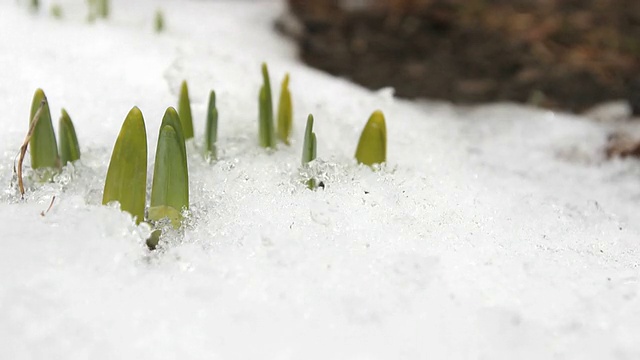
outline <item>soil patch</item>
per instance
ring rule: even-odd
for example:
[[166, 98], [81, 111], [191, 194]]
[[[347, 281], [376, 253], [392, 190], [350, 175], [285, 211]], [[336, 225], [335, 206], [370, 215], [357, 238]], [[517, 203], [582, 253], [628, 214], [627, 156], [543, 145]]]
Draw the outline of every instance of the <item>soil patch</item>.
[[290, 0], [290, 8], [302, 26], [295, 36], [299, 43], [300, 56], [307, 64], [374, 89], [391, 86], [399, 97], [444, 99], [459, 103], [506, 101], [532, 103], [547, 107], [579, 112], [601, 102], [616, 99], [633, 99], [638, 97], [634, 85], [640, 73], [640, 0], [520, 0], [516, 1], [490, 0], [378, 1], [369, 6], [347, 9], [343, 2]]

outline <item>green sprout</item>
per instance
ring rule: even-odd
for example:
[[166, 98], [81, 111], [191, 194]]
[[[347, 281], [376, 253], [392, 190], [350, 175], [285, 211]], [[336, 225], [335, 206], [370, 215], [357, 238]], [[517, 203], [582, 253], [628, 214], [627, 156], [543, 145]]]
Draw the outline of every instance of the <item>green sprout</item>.
[[[50, 113], [48, 102], [42, 89], [37, 89], [35, 93], [32, 101], [30, 117], [30, 127], [33, 120], [37, 121], [33, 129], [29, 144], [31, 151], [31, 165], [33, 169], [50, 168], [55, 169], [59, 169], [61, 165], [57, 147], [56, 139]], [[40, 105], [44, 104], [38, 119], [34, 119]]]
[[361, 134], [355, 155], [358, 162], [369, 166], [386, 162], [386, 149], [387, 141], [385, 119], [383, 113], [377, 109], [370, 117]]
[[289, 145], [291, 141], [289, 141], [292, 128], [292, 108], [291, 95], [288, 87], [289, 81], [289, 74], [286, 74], [284, 79], [282, 83], [278, 111], [278, 116], [277, 131], [279, 139], [286, 144]]
[[314, 118], [312, 114], [309, 114], [305, 130], [303, 149], [302, 158], [302, 164], [304, 165], [316, 159], [316, 150], [317, 148], [316, 135], [313, 131]]
[[63, 17], [63, 13], [62, 6], [59, 4], [52, 4], [50, 8], [50, 10], [51, 16], [57, 19], [61, 19]]
[[102, 203], [107, 204], [113, 201], [119, 201], [122, 210], [131, 213], [138, 225], [144, 218], [144, 214], [146, 198], [147, 156], [147, 141], [145, 124], [141, 111], [135, 106], [128, 114], [123, 124], [115, 144], [112, 154], [106, 178]]
[[161, 9], [157, 9], [154, 18], [154, 28], [157, 33], [163, 32], [165, 28], [165, 22], [163, 13]]
[[80, 152], [79, 145], [74, 126], [68, 114], [65, 109], [62, 109], [62, 114], [59, 121], [59, 148], [60, 146], [59, 152], [62, 165], [65, 165], [69, 162], [74, 162], [80, 158]]
[[106, 19], [109, 15], [110, 11], [110, 7], [109, 0], [88, 0], [89, 15], [88, 16], [89, 21], [93, 21], [98, 17]]
[[97, 4], [98, 6], [97, 10], [98, 16], [104, 18], [104, 19], [108, 18], [110, 11], [109, 0], [97, 0]]
[[[305, 166], [316, 158], [317, 144], [316, 135], [313, 131], [313, 126], [314, 120], [313, 115], [310, 114], [308, 117], [305, 132], [303, 148], [302, 157], [302, 165]], [[316, 182], [314, 178], [307, 180], [307, 185], [310, 189], [314, 189], [316, 186]]]
[[206, 127], [205, 134], [205, 158], [213, 160], [217, 159], [217, 150], [216, 146], [217, 140], [218, 116], [218, 111], [216, 107], [216, 96], [215, 91], [211, 90], [209, 100], [207, 111]]
[[273, 108], [270, 83], [268, 69], [266, 63], [262, 63], [263, 84], [261, 87], [259, 95], [259, 142], [262, 147], [267, 148], [275, 148], [275, 140], [273, 114]]
[[184, 139], [187, 140], [193, 138], [194, 136], [193, 124], [191, 110], [188, 88], [186, 80], [184, 80], [181, 85], [179, 97], [178, 110], [179, 117], [182, 125], [182, 129], [184, 132]]
[[189, 188], [188, 171], [185, 141], [179, 116], [175, 109], [170, 107], [165, 112], [160, 129], [156, 153], [152, 186], [150, 208], [148, 214], [149, 220], [157, 221], [167, 217], [174, 228], [179, 228], [182, 219], [181, 210], [189, 208]]

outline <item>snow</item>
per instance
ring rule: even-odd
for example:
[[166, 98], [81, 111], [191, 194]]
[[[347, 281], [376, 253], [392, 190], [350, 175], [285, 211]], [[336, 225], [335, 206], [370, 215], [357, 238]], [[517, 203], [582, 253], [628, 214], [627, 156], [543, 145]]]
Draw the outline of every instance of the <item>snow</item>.
[[[607, 135], [615, 129], [637, 125], [608, 122], [509, 104], [463, 107], [436, 102], [412, 102], [395, 99], [389, 89], [372, 92], [304, 66], [296, 58], [294, 45], [272, 32], [272, 20], [284, 11], [283, 3], [268, 1], [114, 1], [112, 18], [91, 24], [84, 22], [84, 1], [64, 0], [62, 20], [28, 12], [25, 6], [12, 1], [0, 3], [0, 102], [3, 112], [0, 142], [0, 274], [0, 357], [8, 359], [301, 359], [640, 359], [640, 274], [639, 257], [640, 163], [632, 159], [606, 161], [602, 155]], [[196, 134], [189, 158], [192, 209], [183, 231], [170, 234], [160, 251], [149, 252], [143, 244], [150, 228], [135, 225], [127, 214], [100, 204], [109, 155], [127, 111], [136, 104], [143, 112], [148, 130], [150, 171], [162, 114], [167, 106], [175, 106], [181, 80], [189, 80]], [[31, 184], [24, 202], [11, 184], [13, 161], [26, 132], [31, 95], [38, 86], [46, 91], [55, 120], [64, 105], [74, 121], [84, 158], [78, 164], [67, 166], [54, 183]], [[285, 72], [290, 72], [295, 121], [293, 145], [270, 153], [257, 146], [257, 98], [262, 60], [269, 63], [275, 95]], [[353, 156], [358, 136], [372, 110], [380, 108], [386, 113], [388, 137], [388, 163], [379, 173], [356, 165]], [[314, 113], [319, 159], [311, 170], [325, 182], [325, 190], [308, 191], [299, 167], [306, 114]], [[206, 100], [211, 87], [218, 93], [220, 161], [208, 165], [197, 152], [203, 137]], [[152, 33], [153, 14], [162, 7], [168, 26], [166, 34]], [[55, 195], [55, 202], [46, 216], [40, 216]]]

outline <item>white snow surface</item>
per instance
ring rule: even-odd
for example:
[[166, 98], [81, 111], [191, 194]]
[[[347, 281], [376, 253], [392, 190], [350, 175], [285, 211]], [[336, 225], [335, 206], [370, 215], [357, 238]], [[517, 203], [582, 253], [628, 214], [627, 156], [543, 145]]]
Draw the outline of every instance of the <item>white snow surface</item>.
[[[640, 359], [640, 162], [632, 159], [607, 161], [602, 154], [607, 135], [618, 125], [565, 114], [507, 104], [466, 107], [395, 99], [389, 90], [373, 92], [309, 68], [296, 59], [295, 45], [273, 32], [273, 20], [285, 10], [283, 3], [268, 1], [113, 1], [111, 19], [90, 24], [84, 20], [85, 1], [60, 0], [65, 18], [56, 21], [44, 11], [34, 15], [17, 1], [0, 2], [0, 157], [0, 359], [636, 359]], [[149, 180], [162, 113], [177, 102], [177, 91], [183, 78], [189, 81], [197, 140], [189, 146], [191, 209], [182, 231], [167, 235], [159, 251], [151, 252], [143, 245], [150, 228], [136, 225], [126, 213], [100, 203], [110, 154], [124, 117], [132, 106], [138, 106], [145, 116], [149, 142]], [[39, 86], [46, 91], [55, 123], [63, 106], [75, 122], [83, 158], [67, 168], [51, 184], [28, 183], [26, 198], [21, 201], [12, 178], [13, 162], [26, 133], [32, 94]], [[269, 63], [276, 102], [283, 73], [290, 71], [295, 120], [294, 143], [268, 152], [257, 146], [257, 98], [262, 60]], [[384, 110], [388, 131], [388, 164], [377, 172], [356, 164], [353, 156], [360, 131], [373, 109]], [[319, 158], [311, 170], [325, 182], [324, 190], [307, 190], [299, 166], [303, 129], [307, 113], [315, 114]], [[220, 160], [210, 165], [200, 157], [206, 102], [210, 88], [218, 91]], [[153, 13], [162, 7], [169, 28], [162, 35], [152, 32]], [[56, 196], [50, 212], [41, 215]]]

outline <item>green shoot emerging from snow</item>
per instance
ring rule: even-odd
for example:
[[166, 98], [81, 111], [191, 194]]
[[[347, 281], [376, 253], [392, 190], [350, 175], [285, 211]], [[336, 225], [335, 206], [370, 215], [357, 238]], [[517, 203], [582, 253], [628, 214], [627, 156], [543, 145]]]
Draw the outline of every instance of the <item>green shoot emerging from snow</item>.
[[97, 0], [98, 4], [98, 12], [99, 16], [106, 19], [109, 15], [110, 11], [110, 6], [109, 1], [111, 0]]
[[[314, 120], [313, 115], [310, 114], [308, 117], [305, 132], [303, 148], [302, 159], [302, 165], [305, 166], [316, 158], [317, 144], [316, 135], [313, 131], [313, 126]], [[306, 183], [310, 189], [314, 189], [316, 187], [316, 183], [315, 179], [311, 179]]]
[[180, 93], [179, 95], [178, 112], [180, 119], [185, 141], [194, 137], [193, 123], [192, 118], [190, 101], [187, 83], [185, 79], [181, 85]]
[[289, 141], [292, 128], [292, 108], [291, 95], [288, 87], [289, 81], [289, 74], [286, 74], [284, 79], [282, 83], [278, 111], [278, 116], [277, 131], [279, 139], [286, 144], [289, 145], [291, 141]]
[[62, 108], [62, 114], [59, 121], [59, 151], [62, 165], [66, 165], [67, 162], [74, 162], [80, 158], [80, 152], [79, 145], [74, 126], [67, 112]]
[[163, 13], [161, 9], [157, 9], [154, 18], [154, 30], [158, 33], [160, 33], [164, 31], [165, 27], [165, 22]]
[[383, 163], [386, 161], [386, 148], [387, 141], [385, 119], [383, 113], [378, 110], [373, 113], [369, 119], [362, 132], [360, 137], [355, 156], [358, 162], [370, 166]]
[[109, 0], [88, 0], [89, 16], [88, 14], [89, 21], [93, 21], [97, 18], [101, 18], [105, 19], [109, 17], [110, 7]]
[[53, 18], [60, 19], [63, 17], [63, 13], [62, 8], [60, 4], [52, 4], [50, 8], [50, 13]]
[[313, 130], [314, 119], [312, 113], [308, 117], [305, 130], [303, 149], [302, 158], [302, 164], [304, 165], [316, 159], [316, 148], [317, 150], [316, 141], [316, 136]]
[[274, 132], [273, 109], [269, 74], [266, 63], [262, 63], [263, 84], [260, 90], [259, 97], [259, 142], [262, 147], [267, 148], [275, 148], [275, 136]]
[[205, 157], [208, 159], [213, 160], [217, 159], [217, 150], [216, 145], [217, 139], [218, 117], [218, 111], [216, 107], [216, 96], [215, 91], [212, 90], [210, 93], [209, 101], [207, 109], [207, 113], [205, 135]]
[[59, 169], [61, 165], [57, 147], [56, 139], [50, 113], [49, 106], [44, 93], [41, 89], [37, 89], [34, 95], [31, 107], [30, 120], [30, 125], [34, 118], [37, 111], [43, 101], [44, 103], [42, 110], [33, 130], [32, 135], [29, 142], [31, 158], [31, 165], [33, 169], [48, 168]]
[[128, 212], [134, 216], [136, 223], [140, 223], [144, 218], [146, 191], [147, 161], [147, 141], [145, 124], [142, 114], [138, 108], [134, 107], [127, 116], [123, 124], [115, 144], [108, 169], [103, 196], [103, 204], [107, 204], [113, 201], [119, 201], [121, 209]]
[[175, 109], [170, 107], [166, 111], [161, 125], [156, 152], [149, 213], [149, 220], [157, 221], [167, 217], [175, 228], [179, 228], [181, 220], [181, 211], [189, 207], [189, 188], [188, 171], [185, 141], [179, 117]]

